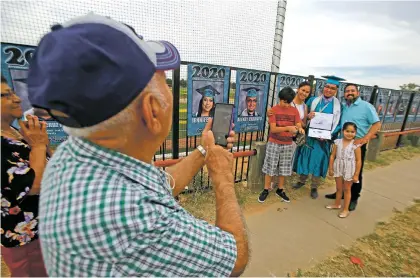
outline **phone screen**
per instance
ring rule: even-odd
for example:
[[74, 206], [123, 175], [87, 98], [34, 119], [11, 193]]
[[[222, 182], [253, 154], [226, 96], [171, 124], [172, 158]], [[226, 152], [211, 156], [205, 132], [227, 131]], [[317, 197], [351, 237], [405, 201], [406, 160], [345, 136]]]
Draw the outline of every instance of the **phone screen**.
[[223, 146], [227, 146], [227, 140], [226, 140], [231, 129], [233, 110], [233, 104], [217, 103], [215, 109], [214, 116], [212, 126], [212, 131], [214, 135], [215, 139], [215, 144]]

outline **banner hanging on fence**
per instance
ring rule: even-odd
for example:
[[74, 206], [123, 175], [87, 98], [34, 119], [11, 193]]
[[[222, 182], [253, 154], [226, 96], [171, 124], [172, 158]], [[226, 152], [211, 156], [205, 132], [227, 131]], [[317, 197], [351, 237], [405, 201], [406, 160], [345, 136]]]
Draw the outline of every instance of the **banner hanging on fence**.
[[[420, 107], [420, 94], [418, 93], [414, 96], [413, 100], [412, 105], [411, 104], [408, 120], [410, 122], [414, 122], [416, 119], [416, 114], [417, 115], [418, 115]], [[417, 118], [419, 121], [420, 119], [420, 118]]]
[[365, 101], [370, 102], [370, 100], [374, 87], [370, 86], [360, 85], [360, 86], [359, 90], [361, 99]]
[[347, 84], [347, 83], [340, 82], [337, 94], [336, 93], [336, 98], [339, 99], [340, 103], [341, 103], [345, 102], [344, 93], [344, 89]]
[[299, 85], [299, 84], [307, 80], [308, 79], [302, 76], [285, 74], [280, 73], [277, 77], [276, 96], [277, 103], [279, 102], [278, 95], [281, 89], [288, 86], [292, 88], [296, 93]]
[[236, 107], [235, 132], [250, 132], [263, 130], [264, 126], [265, 109], [266, 109], [269, 86], [269, 79], [270, 77], [268, 72], [262, 72], [243, 69], [237, 69], [236, 82], [235, 105]]
[[395, 114], [396, 114], [395, 122], [400, 122], [401, 124], [404, 120], [405, 115], [408, 108], [409, 98], [410, 100], [411, 92], [401, 92], [398, 101], [397, 101]]
[[201, 135], [204, 128], [209, 118], [213, 116], [216, 103], [228, 103], [229, 99], [230, 68], [228, 67], [199, 64], [188, 64], [188, 71], [187, 101], [188, 105], [188, 121], [187, 132], [188, 136], [194, 136]]
[[391, 90], [391, 93], [389, 97], [388, 105], [384, 122], [387, 123], [395, 122], [397, 111], [397, 105], [399, 101], [401, 93], [400, 91], [395, 90]]
[[316, 83], [315, 86], [314, 96], [319, 96], [323, 94], [323, 90], [326, 84], [326, 80], [325, 79], [315, 78]]
[[[45, 120], [47, 124], [47, 131], [50, 141], [50, 145], [54, 147], [67, 139], [68, 135], [63, 130], [61, 124], [50, 118], [47, 113], [42, 113], [43, 111], [38, 110], [34, 110], [31, 105], [28, 98], [28, 93], [26, 81], [30, 62], [36, 47], [32, 46], [5, 43], [1, 43], [1, 62], [2, 60], [1, 70], [3, 75], [6, 79], [11, 87], [21, 100], [21, 105], [24, 115], [34, 114]], [[19, 128], [18, 124], [14, 122], [13, 126]], [[38, 115], [38, 111], [42, 114]]]
[[390, 90], [388, 89], [378, 88], [378, 93], [375, 104], [374, 105], [376, 108], [376, 110], [380, 119], [382, 120], [386, 111], [385, 111], [389, 96], [390, 92]]

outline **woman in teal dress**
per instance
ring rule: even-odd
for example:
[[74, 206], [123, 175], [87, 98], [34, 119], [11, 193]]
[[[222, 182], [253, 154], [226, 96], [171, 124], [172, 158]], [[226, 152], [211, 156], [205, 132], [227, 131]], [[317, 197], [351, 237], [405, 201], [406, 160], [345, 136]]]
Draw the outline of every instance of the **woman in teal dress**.
[[[331, 149], [332, 140], [326, 140], [309, 137], [307, 136], [306, 140], [307, 144], [297, 149], [295, 155], [294, 170], [299, 176], [299, 181], [293, 186], [296, 190], [301, 187], [307, 182], [308, 175], [312, 175], [311, 192], [311, 197], [314, 199], [318, 197], [317, 189], [321, 181], [321, 177], [325, 178], [328, 172], [329, 160]], [[312, 112], [319, 112], [331, 114], [334, 114], [333, 126], [331, 136], [333, 138], [337, 137], [340, 130], [340, 125], [339, 121], [341, 113], [341, 105], [339, 101], [335, 96], [338, 90], [339, 81], [344, 79], [333, 76], [329, 76], [323, 91], [323, 95], [311, 98], [307, 101], [308, 111], [310, 112], [308, 116], [310, 118], [314, 117]]]

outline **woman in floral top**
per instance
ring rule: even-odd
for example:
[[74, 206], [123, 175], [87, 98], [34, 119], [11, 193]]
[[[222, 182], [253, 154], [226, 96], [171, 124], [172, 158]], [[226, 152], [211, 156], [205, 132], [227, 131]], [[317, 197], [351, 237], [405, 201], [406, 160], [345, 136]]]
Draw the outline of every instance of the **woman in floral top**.
[[1, 77], [1, 148], [2, 152], [1, 173], [1, 231], [2, 257], [7, 265], [13, 277], [28, 277], [32, 276], [41, 277], [47, 276], [44, 265], [40, 245], [38, 239], [38, 207], [40, 187], [43, 172], [47, 162], [47, 151], [48, 139], [45, 122], [40, 122], [36, 116], [28, 116], [26, 122], [19, 121], [20, 132], [10, 126], [13, 121], [22, 117], [23, 113], [20, 104], [21, 100], [10, 88], [2, 75]]

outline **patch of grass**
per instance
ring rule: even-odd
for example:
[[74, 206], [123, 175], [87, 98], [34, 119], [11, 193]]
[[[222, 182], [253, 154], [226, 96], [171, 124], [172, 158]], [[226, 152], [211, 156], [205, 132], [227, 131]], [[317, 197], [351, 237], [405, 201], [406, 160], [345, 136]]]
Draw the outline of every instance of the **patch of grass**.
[[[394, 276], [415, 277], [420, 275], [420, 202], [416, 201], [414, 205], [408, 208], [403, 212], [394, 214], [390, 221], [385, 223], [378, 223], [373, 234], [358, 239], [352, 247], [341, 250], [338, 255], [329, 258], [319, 263], [310, 269], [305, 271], [299, 269], [292, 275], [297, 277], [304, 276], [318, 277], [323, 276], [329, 277], [344, 276]], [[353, 264], [350, 260], [351, 255], [360, 259], [363, 263], [363, 267]]]
[[377, 161], [366, 161], [365, 164], [364, 169], [368, 170], [373, 169], [377, 167], [382, 167], [390, 165], [393, 162], [410, 159], [419, 155], [420, 155], [420, 147], [408, 146], [400, 148], [389, 150], [381, 152], [379, 156], [376, 160]]

